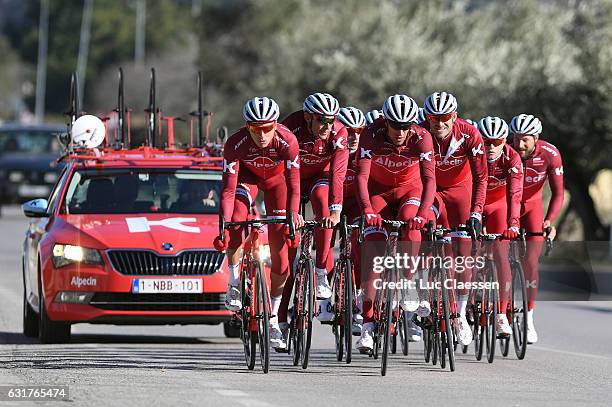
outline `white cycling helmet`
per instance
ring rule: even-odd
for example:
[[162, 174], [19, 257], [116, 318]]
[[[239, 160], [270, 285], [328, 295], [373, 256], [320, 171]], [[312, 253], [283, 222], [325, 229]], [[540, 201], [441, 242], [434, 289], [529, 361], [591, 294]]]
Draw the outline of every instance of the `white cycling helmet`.
[[246, 122], [265, 122], [276, 121], [280, 114], [278, 104], [273, 99], [266, 97], [254, 97], [246, 102], [243, 108], [243, 116]]
[[406, 123], [415, 122], [418, 115], [418, 104], [411, 98], [409, 96], [396, 94], [387, 98], [383, 105], [383, 115], [387, 120], [399, 123]]
[[366, 124], [370, 124], [379, 118], [384, 117], [383, 114], [382, 110], [371, 110], [365, 114], [365, 120]]
[[339, 103], [337, 99], [331, 95], [327, 93], [315, 93], [308, 96], [305, 100], [303, 104], [303, 108], [307, 113], [316, 114], [324, 116], [336, 116], [340, 110]]
[[477, 126], [482, 136], [487, 139], [503, 139], [507, 138], [508, 134], [508, 125], [502, 118], [488, 116], [481, 119], [477, 124]]
[[426, 98], [424, 108], [425, 114], [440, 115], [451, 113], [457, 111], [458, 106], [456, 98], [452, 94], [445, 92], [435, 92]]
[[354, 107], [345, 107], [340, 109], [338, 116], [338, 119], [348, 128], [360, 128], [365, 126], [365, 118], [363, 113], [361, 110]]
[[425, 113], [423, 108], [419, 108], [418, 111], [418, 113], [416, 121], [417, 124], [421, 124], [425, 122], [426, 120]]
[[542, 125], [539, 119], [532, 115], [528, 114], [520, 114], [512, 118], [510, 125], [510, 132], [514, 134], [518, 134], [539, 135], [542, 131]]
[[93, 115], [83, 115], [76, 119], [71, 128], [71, 137], [73, 145], [78, 148], [96, 148], [104, 142], [106, 134], [106, 130], [104, 124], [101, 119]]

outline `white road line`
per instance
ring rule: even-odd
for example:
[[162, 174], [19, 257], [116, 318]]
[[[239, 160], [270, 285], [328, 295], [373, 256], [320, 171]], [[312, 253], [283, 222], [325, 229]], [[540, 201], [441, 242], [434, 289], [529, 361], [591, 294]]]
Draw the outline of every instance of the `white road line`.
[[268, 407], [272, 406], [271, 404], [266, 402], [252, 399], [236, 399], [235, 401], [239, 404], [240, 404], [246, 407]]
[[214, 391], [218, 394], [222, 396], [231, 397], [248, 397], [248, 394], [240, 390], [230, 389], [214, 389]]
[[567, 351], [556, 349], [539, 346], [530, 345], [530, 347], [534, 349], [569, 355], [574, 356], [580, 357], [591, 358], [601, 360], [612, 360], [612, 357], [602, 355], [598, 355], [578, 352]]

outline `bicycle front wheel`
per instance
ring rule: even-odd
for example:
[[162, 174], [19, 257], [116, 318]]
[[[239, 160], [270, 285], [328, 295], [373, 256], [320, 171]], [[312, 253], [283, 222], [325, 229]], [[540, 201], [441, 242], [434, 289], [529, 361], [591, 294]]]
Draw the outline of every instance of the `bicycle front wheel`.
[[256, 349], [255, 347], [257, 335], [257, 330], [253, 328], [251, 323], [252, 317], [252, 312], [254, 315], [254, 307], [252, 299], [253, 297], [252, 293], [253, 283], [251, 279], [251, 274], [250, 270], [243, 270], [241, 278], [241, 286], [242, 308], [240, 312], [241, 316], [241, 336], [243, 344], [245, 359], [248, 369], [253, 370], [255, 365], [256, 355]]
[[254, 265], [257, 278], [256, 290], [257, 294], [256, 301], [257, 306], [258, 338], [261, 364], [264, 373], [268, 373], [269, 369], [269, 352], [270, 348], [269, 335], [269, 313], [268, 304], [269, 304], [267, 287], [260, 263], [255, 261]]
[[391, 335], [391, 329], [393, 309], [393, 295], [392, 290], [387, 288], [385, 296], [385, 302], [383, 305], [383, 310], [382, 317], [380, 322], [384, 325], [382, 326], [383, 338], [383, 344], [381, 362], [381, 375], [386, 376], [389, 349], [390, 345]]
[[351, 363], [352, 355], [352, 331], [354, 298], [353, 293], [353, 274], [352, 263], [350, 259], [345, 259], [343, 262], [344, 279], [343, 284], [343, 299], [342, 303], [343, 307], [344, 337], [344, 344], [347, 365]]
[[519, 360], [524, 359], [527, 348], [527, 315], [528, 311], [527, 302], [527, 293], [524, 275], [522, 267], [519, 262], [513, 262], [512, 267], [513, 282], [512, 283], [512, 327], [515, 352]]
[[301, 363], [303, 370], [308, 367], [310, 347], [311, 347], [312, 332], [314, 308], [314, 278], [312, 262], [310, 259], [309, 261], [305, 261], [301, 264], [304, 281], [302, 286], [303, 310], [303, 316], [302, 325], [303, 329], [302, 342]]

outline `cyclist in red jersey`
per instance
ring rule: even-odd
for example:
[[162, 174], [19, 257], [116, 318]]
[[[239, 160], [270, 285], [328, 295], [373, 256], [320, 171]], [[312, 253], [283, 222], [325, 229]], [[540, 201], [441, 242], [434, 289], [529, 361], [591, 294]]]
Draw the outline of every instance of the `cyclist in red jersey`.
[[[329, 301], [332, 291], [328, 281], [328, 276], [333, 266], [333, 257], [330, 253], [331, 238], [333, 233], [332, 228], [339, 222], [342, 209], [343, 187], [349, 156], [347, 144], [347, 130], [336, 117], [339, 111], [339, 103], [334, 97], [326, 93], [314, 93], [305, 99], [302, 110], [296, 111], [283, 120], [283, 124], [292, 131], [298, 141], [300, 152], [300, 175], [302, 196], [309, 196], [316, 221], [321, 221], [323, 228], [314, 229], [314, 239], [316, 252], [315, 263], [316, 287], [316, 297], [320, 299], [318, 319], [322, 322], [331, 321], [333, 317]], [[292, 288], [292, 280], [286, 285], [281, 306], [280, 320], [286, 329], [286, 311], [288, 307]], [[297, 250], [290, 250], [289, 260], [292, 265]]]
[[[355, 194], [356, 164], [356, 154], [359, 143], [360, 135], [365, 126], [366, 120], [362, 111], [354, 107], [344, 107], [339, 110], [338, 118], [346, 128], [348, 133], [348, 146], [350, 154], [346, 175], [343, 186], [343, 214], [346, 215], [348, 222], [352, 222], [357, 221], [361, 213], [359, 207]], [[360, 278], [360, 253], [356, 238], [359, 233], [354, 229], [352, 237], [353, 242], [351, 246], [352, 250], [352, 263], [355, 271], [355, 285], [357, 289], [357, 300], [358, 310], [353, 317], [353, 334], [360, 334], [363, 322], [362, 311], [362, 305], [363, 297]]]
[[[256, 97], [246, 102], [242, 113], [247, 124], [227, 139], [224, 150], [223, 188], [221, 194], [221, 212], [226, 220], [239, 221], [247, 220], [250, 208], [259, 190], [264, 191], [264, 200], [268, 218], [287, 218], [287, 210], [292, 212], [296, 228], [303, 225], [303, 220], [298, 213], [300, 187], [298, 145], [294, 135], [284, 126], [277, 123], [279, 112], [278, 104], [268, 97]], [[277, 315], [285, 283], [289, 274], [288, 254], [284, 226], [280, 225], [267, 225], [271, 256], [271, 283], [270, 292], [271, 300], [270, 341], [272, 347], [282, 349], [286, 347], [278, 322]], [[229, 278], [225, 304], [228, 309], [236, 312], [242, 308], [241, 300], [239, 267], [241, 258], [241, 247], [244, 234], [243, 227], [225, 230], [224, 242], [218, 236], [214, 242], [215, 248], [220, 251], [227, 250]]]
[[[432, 134], [435, 153], [437, 192], [446, 209], [447, 226], [453, 228], [465, 224], [471, 229], [472, 236], [478, 236], [482, 228], [482, 213], [485, 201], [487, 178], [487, 164], [481, 135], [474, 126], [457, 117], [457, 100], [452, 94], [445, 92], [436, 92], [427, 97], [424, 107], [426, 121], [424, 125]], [[472, 332], [466, 318], [468, 289], [458, 290], [458, 298], [456, 304], [459, 317], [455, 319], [455, 329], [460, 344], [467, 345], [472, 342]], [[458, 252], [454, 255], [469, 256], [471, 251], [471, 245], [467, 238], [467, 234], [456, 233], [452, 235], [458, 242]], [[466, 268], [457, 278], [465, 282], [471, 281], [471, 269]]]
[[499, 296], [499, 310], [496, 323], [498, 333], [507, 337], [511, 335], [512, 331], [505, 311], [509, 303], [511, 292], [511, 273], [509, 259], [509, 240], [518, 238], [521, 201], [523, 189], [523, 171], [522, 164], [519, 154], [506, 143], [508, 132], [508, 125], [502, 118], [489, 116], [481, 119], [477, 124], [484, 141], [488, 164], [488, 178], [486, 199], [484, 209], [484, 223], [487, 233], [502, 234], [504, 240], [494, 243], [493, 252], [498, 274], [498, 280], [500, 285]]
[[[433, 159], [433, 148], [431, 135], [422, 127], [415, 123], [419, 108], [413, 99], [405, 95], [393, 95], [386, 100], [383, 106], [384, 118], [379, 118], [365, 128], [360, 140], [357, 162], [357, 176], [356, 187], [359, 205], [366, 221], [364, 233], [366, 241], [386, 241], [387, 233], [382, 226], [382, 217], [409, 221], [408, 230], [403, 233], [402, 240], [421, 241], [420, 229], [424, 226], [434, 199], [435, 187], [435, 165]], [[364, 261], [365, 267], [362, 267], [363, 307], [363, 327], [357, 346], [362, 353], [373, 349], [373, 305], [374, 293], [372, 263], [374, 253], [368, 253]], [[425, 317], [429, 313], [429, 304], [421, 303], [403, 289], [400, 304], [405, 311], [416, 311]]]
[[[512, 119], [510, 126], [514, 147], [522, 158], [525, 173], [520, 222], [520, 226], [528, 232], [541, 232], [550, 227], [549, 238], [554, 239], [556, 231], [552, 223], [559, 213], [563, 205], [564, 194], [563, 177], [563, 168], [561, 154], [556, 147], [540, 138], [542, 127], [540, 120], [532, 115], [520, 114]], [[533, 314], [537, 292], [538, 276], [538, 259], [542, 249], [544, 237], [530, 237], [523, 263], [527, 284], [528, 308], [528, 321], [527, 339], [528, 343], [535, 343], [538, 339], [534, 324]], [[542, 193], [545, 181], [549, 181], [552, 196], [545, 217], [543, 210]]]

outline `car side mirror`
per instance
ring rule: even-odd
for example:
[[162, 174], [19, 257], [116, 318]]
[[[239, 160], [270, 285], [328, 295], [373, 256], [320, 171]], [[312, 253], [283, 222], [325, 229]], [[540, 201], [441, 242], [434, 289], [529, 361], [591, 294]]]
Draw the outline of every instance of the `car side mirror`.
[[37, 218], [48, 217], [47, 211], [48, 207], [48, 201], [45, 199], [34, 199], [23, 204], [22, 209], [26, 217]]

